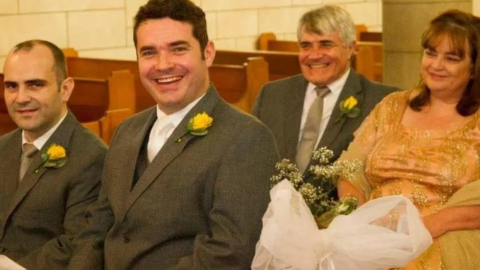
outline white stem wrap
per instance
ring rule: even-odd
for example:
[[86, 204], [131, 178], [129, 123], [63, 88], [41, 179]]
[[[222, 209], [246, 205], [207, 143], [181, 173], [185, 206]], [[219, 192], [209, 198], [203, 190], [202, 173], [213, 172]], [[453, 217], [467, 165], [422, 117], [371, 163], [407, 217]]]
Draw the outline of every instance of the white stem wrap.
[[347, 216], [342, 215], [335, 218], [327, 229], [319, 230], [309, 209], [301, 196], [292, 186], [288, 180], [283, 180], [271, 190], [271, 202], [263, 218], [263, 228], [261, 236], [256, 248], [256, 254], [252, 264], [252, 270], [383, 270], [396, 267], [403, 267], [426, 250], [432, 243], [431, 236], [424, 226], [421, 218], [416, 208], [408, 199], [401, 195], [385, 197], [370, 201]]

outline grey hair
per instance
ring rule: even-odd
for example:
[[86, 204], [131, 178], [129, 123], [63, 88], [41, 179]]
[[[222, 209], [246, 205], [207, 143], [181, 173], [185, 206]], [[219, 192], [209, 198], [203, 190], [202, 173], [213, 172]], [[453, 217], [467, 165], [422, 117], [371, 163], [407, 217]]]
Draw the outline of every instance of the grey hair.
[[297, 37], [300, 41], [300, 34], [303, 26], [307, 32], [309, 32], [321, 35], [327, 35], [338, 31], [343, 40], [345, 46], [349, 45], [356, 40], [356, 31], [354, 22], [349, 13], [339, 6], [331, 5], [325, 5], [323, 7], [311, 10], [306, 13], [300, 18], [297, 30]]

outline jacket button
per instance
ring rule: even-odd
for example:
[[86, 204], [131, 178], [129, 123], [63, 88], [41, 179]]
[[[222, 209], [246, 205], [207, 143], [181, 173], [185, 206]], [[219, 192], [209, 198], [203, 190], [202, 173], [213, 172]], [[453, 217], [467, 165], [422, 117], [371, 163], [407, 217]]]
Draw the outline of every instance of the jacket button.
[[129, 243], [131, 239], [130, 238], [128, 234], [126, 233], [124, 233], [123, 236], [123, 242], [125, 243]]

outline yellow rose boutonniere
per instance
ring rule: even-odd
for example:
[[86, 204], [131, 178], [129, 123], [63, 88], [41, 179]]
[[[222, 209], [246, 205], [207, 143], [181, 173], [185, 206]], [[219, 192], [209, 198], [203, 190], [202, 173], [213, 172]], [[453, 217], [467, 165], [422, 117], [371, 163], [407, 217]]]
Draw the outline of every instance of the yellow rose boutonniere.
[[47, 150], [46, 152], [42, 153], [41, 157], [43, 161], [43, 166], [49, 168], [59, 168], [66, 164], [67, 159], [65, 147], [56, 144], [52, 144]]
[[177, 138], [176, 142], [181, 142], [181, 139], [186, 135], [190, 133], [191, 134], [195, 136], [204, 136], [208, 134], [208, 130], [207, 129], [211, 126], [213, 122], [213, 118], [208, 115], [207, 113], [203, 112], [204, 113], [199, 113], [192, 117], [187, 124], [187, 132], [178, 139]]
[[340, 117], [336, 120], [336, 122], [340, 121], [340, 119], [344, 117], [353, 118], [357, 117], [360, 113], [360, 108], [357, 107], [358, 102], [356, 98], [353, 96], [351, 96], [346, 99], [341, 101], [339, 106], [340, 106], [341, 113]]

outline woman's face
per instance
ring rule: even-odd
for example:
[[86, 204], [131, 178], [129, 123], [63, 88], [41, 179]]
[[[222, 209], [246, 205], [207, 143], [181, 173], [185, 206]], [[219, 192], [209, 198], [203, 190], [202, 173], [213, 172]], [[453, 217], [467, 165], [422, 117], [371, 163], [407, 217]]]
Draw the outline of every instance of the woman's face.
[[422, 79], [433, 94], [439, 94], [452, 97], [461, 98], [471, 77], [472, 71], [472, 66], [470, 56], [470, 49], [467, 41], [465, 48], [465, 54], [463, 59], [452, 49], [450, 38], [441, 37], [433, 44], [437, 45], [433, 48], [428, 48], [424, 50], [421, 66], [421, 71]]

